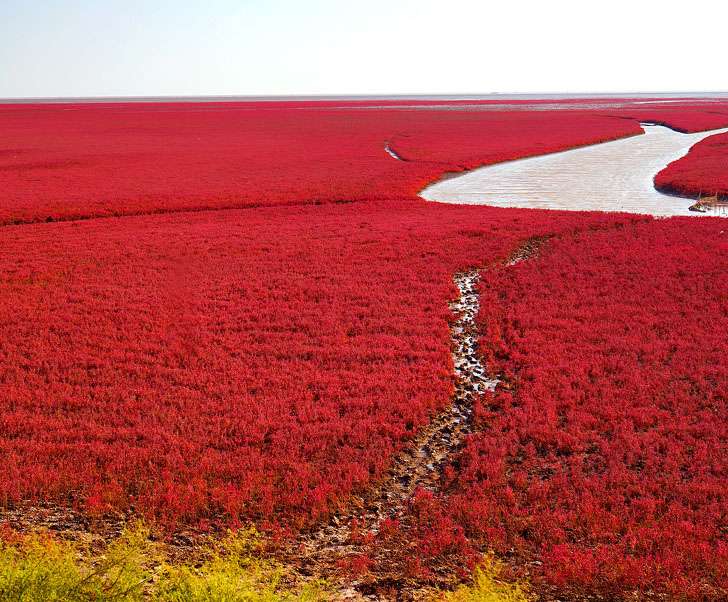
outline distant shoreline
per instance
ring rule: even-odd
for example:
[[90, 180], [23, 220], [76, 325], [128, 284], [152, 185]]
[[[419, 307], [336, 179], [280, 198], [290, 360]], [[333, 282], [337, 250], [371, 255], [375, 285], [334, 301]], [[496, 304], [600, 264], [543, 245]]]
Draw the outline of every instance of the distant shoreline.
[[0, 104], [55, 104], [78, 103], [123, 103], [204, 102], [270, 102], [293, 101], [360, 101], [383, 100], [454, 101], [469, 100], [476, 101], [499, 100], [504, 101], [570, 99], [647, 98], [653, 99], [674, 98], [687, 99], [728, 98], [728, 91], [720, 92], [633, 92], [551, 93], [515, 94], [504, 93], [476, 94], [439, 94], [351, 95], [260, 95], [160, 96], [107, 96], [85, 97], [32, 97], [0, 98]]

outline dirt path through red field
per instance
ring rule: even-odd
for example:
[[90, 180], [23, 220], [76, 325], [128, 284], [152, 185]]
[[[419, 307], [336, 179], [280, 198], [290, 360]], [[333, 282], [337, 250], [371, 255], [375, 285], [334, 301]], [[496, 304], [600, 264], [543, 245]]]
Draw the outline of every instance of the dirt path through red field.
[[[634, 475], [619, 463], [641, 441], [670, 444], [670, 457], [702, 458], [681, 442], [697, 428], [681, 408], [698, 411], [709, 437], [722, 431], [699, 395], [716, 399], [725, 381], [711, 352], [691, 343], [712, 338], [700, 321], [720, 322], [723, 232], [714, 220], [660, 220], [623, 214], [519, 210], [423, 202], [415, 194], [442, 175], [630, 136], [639, 131], [638, 121], [654, 121], [689, 131], [726, 126], [728, 117], [687, 108], [532, 111], [441, 111], [266, 108], [154, 107], [3, 108], [0, 117], [6, 141], [0, 151], [0, 227], [0, 235], [1, 411], [0, 420], [0, 521], [21, 532], [45, 527], [63, 538], [113, 537], [139, 517], [186, 562], [199, 541], [251, 523], [264, 534], [266, 551], [303, 578], [324, 577], [350, 596], [407, 597], [425, 587], [451, 588], [465, 582], [488, 549], [535, 587], [540, 587], [532, 560], [589, 594], [628, 561], [635, 573], [659, 566], [644, 551], [652, 540], [668, 541], [661, 505], [679, 489], [684, 501], [698, 499], [700, 507], [681, 514], [697, 522], [687, 541], [706, 557], [700, 570], [692, 569], [688, 544], [672, 567], [691, 581], [663, 581], [678, 594], [699, 583], [721, 584], [721, 523], [705, 518], [724, 509], [723, 493], [706, 494], [723, 462], [686, 472], [696, 484], [652, 470], [651, 480], [637, 481], [654, 508], [619, 499], [609, 511], [587, 503], [588, 486], [570, 487], [570, 469], [592, 471], [582, 481], [602, 492], [604, 463], [620, 478]], [[548, 503], [563, 506], [578, 529], [587, 523], [598, 543], [632, 510], [635, 549], [615, 547], [609, 562], [581, 578], [592, 543], [550, 527], [563, 521], [529, 500], [511, 499], [514, 489], [538, 496], [549, 488]], [[617, 341], [622, 330], [640, 343], [685, 349], [682, 361], [630, 372], [656, 353]], [[572, 423], [559, 425], [561, 399], [542, 404], [552, 390], [570, 393]], [[582, 390], [606, 398], [585, 416], [575, 400]], [[619, 395], [623, 385], [610, 375], [615, 363], [632, 378], [634, 396]], [[620, 409], [601, 431], [588, 431], [590, 418]], [[502, 267], [528, 257], [549, 235], [555, 237], [541, 255], [512, 269]], [[529, 453], [536, 471], [520, 470], [514, 484], [509, 471]], [[659, 415], [659, 432], [646, 434], [643, 416]], [[508, 537], [533, 551], [514, 560]], [[589, 337], [593, 323], [606, 324], [601, 345]], [[662, 301], [646, 318], [634, 313], [652, 299]], [[530, 383], [520, 383], [508, 370], [532, 370]], [[581, 446], [602, 464], [579, 465]], [[554, 333], [564, 339], [560, 356], [547, 345]], [[571, 546], [567, 562], [552, 551], [565, 541]], [[624, 438], [614, 442], [603, 433], [617, 424]], [[572, 353], [561, 373], [549, 362]], [[572, 235], [585, 239], [581, 246], [557, 242]], [[488, 404], [490, 397], [504, 398], [507, 411]], [[650, 319], [672, 311], [674, 325]], [[612, 301], [606, 316], [595, 291]], [[653, 398], [639, 392], [643, 373]], [[611, 268], [616, 260], [629, 269], [625, 276]], [[574, 308], [583, 305], [581, 324], [573, 321]], [[571, 285], [577, 275], [582, 288], [576, 299]], [[522, 300], [535, 282], [541, 294]], [[497, 465], [505, 445], [516, 450]], [[510, 293], [514, 313], [498, 297]], [[584, 359], [568, 339], [591, 352]], [[622, 255], [609, 259], [612, 239]], [[605, 451], [589, 448], [592, 434]], [[633, 587], [655, 587], [645, 578]], [[637, 268], [627, 259], [640, 252]]]
[[[500, 381], [497, 375], [491, 374], [481, 361], [478, 346], [479, 333], [476, 321], [480, 307], [479, 283], [481, 270], [475, 268], [456, 273], [453, 278], [460, 295], [448, 305], [456, 319], [450, 325], [450, 330], [455, 387], [451, 405], [436, 416], [411, 444], [395, 461], [386, 480], [363, 497], [354, 498], [348, 509], [336, 515], [318, 530], [300, 537], [289, 553], [291, 563], [304, 578], [316, 577], [327, 578], [337, 574], [340, 579], [339, 597], [346, 600], [388, 599], [386, 590], [395, 587], [399, 596], [416, 599], [426, 591], [421, 582], [407, 580], [395, 566], [390, 574], [376, 573], [365, 580], [347, 577], [347, 567], [368, 552], [367, 535], [378, 535], [386, 520], [406, 524], [408, 504], [418, 490], [439, 491], [445, 468], [462, 448], [466, 437], [472, 430], [472, 412], [478, 397], [486, 391], [494, 391]], [[513, 253], [505, 265], [512, 266], [533, 256], [545, 238], [530, 239]], [[385, 562], [390, 550], [379, 548], [378, 553]]]

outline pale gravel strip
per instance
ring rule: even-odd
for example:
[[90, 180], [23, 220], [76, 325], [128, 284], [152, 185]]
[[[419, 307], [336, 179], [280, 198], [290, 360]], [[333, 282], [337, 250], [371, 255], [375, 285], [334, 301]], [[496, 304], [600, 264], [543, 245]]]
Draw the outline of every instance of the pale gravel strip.
[[561, 210], [623, 212], [660, 216], [691, 215], [717, 215], [713, 213], [702, 214], [689, 211], [691, 200], [664, 194], [654, 188], [654, 176], [670, 163], [684, 156], [694, 144], [707, 137], [728, 132], [728, 128], [692, 134], [683, 134], [662, 126], [643, 124], [645, 134], [561, 152], [486, 166], [438, 181], [424, 189], [420, 194], [425, 200], [448, 203], [486, 205], [500, 207], [529, 208]]
[[481, 362], [478, 351], [478, 330], [476, 320], [480, 306], [480, 300], [477, 288], [480, 278], [479, 270], [471, 270], [455, 274], [454, 281], [460, 293], [458, 300], [450, 302], [450, 310], [459, 317], [451, 327], [451, 337], [454, 348], [452, 354], [455, 374], [458, 385], [455, 402], [464, 407], [463, 413], [469, 418], [472, 411], [474, 396], [487, 391], [494, 391], [498, 383], [498, 379], [490, 378]]

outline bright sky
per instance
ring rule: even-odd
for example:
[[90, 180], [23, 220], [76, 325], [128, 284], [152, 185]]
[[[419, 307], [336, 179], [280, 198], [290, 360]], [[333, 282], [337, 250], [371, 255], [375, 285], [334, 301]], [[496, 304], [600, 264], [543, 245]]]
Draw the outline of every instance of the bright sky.
[[438, 94], [507, 92], [728, 91], [725, 38], [728, 10], [721, 1], [617, 0], [606, 2], [543, 0], [249, 0], [0, 0], [0, 97], [87, 96], [355, 94]]

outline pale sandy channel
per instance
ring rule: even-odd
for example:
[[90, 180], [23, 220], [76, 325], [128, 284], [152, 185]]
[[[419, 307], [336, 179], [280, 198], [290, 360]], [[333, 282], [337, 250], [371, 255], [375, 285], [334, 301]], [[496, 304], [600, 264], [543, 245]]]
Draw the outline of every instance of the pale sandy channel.
[[713, 213], [703, 214], [689, 211], [689, 207], [694, 201], [661, 193], [654, 188], [654, 176], [670, 163], [684, 156], [694, 144], [709, 136], [728, 132], [728, 128], [692, 134], [682, 134], [662, 126], [643, 124], [645, 134], [567, 151], [491, 165], [440, 180], [424, 189], [420, 194], [425, 200], [448, 203], [488, 205], [500, 207], [529, 208], [560, 210], [624, 212], [662, 216], [689, 215], [717, 215]]

